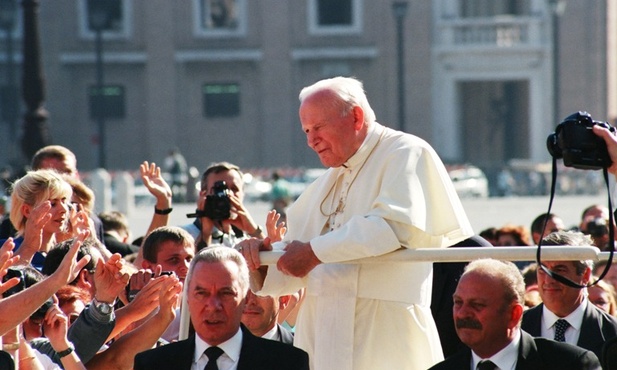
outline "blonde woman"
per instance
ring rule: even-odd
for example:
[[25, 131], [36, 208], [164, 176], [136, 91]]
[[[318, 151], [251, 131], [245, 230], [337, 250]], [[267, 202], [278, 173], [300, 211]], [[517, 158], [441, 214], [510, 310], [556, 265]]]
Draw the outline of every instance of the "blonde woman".
[[69, 211], [72, 194], [71, 186], [57, 173], [51, 170], [39, 170], [29, 172], [13, 184], [11, 203], [10, 219], [17, 232], [15, 243], [18, 249], [15, 254], [20, 256], [22, 263], [30, 263], [40, 270], [47, 252], [56, 242], [55, 234], [66, 231], [70, 215]]

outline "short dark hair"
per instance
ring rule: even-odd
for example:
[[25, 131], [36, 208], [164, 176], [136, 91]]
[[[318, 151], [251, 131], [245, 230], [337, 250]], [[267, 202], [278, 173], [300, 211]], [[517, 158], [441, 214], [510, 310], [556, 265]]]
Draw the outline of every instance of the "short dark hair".
[[[557, 231], [545, 236], [542, 240], [542, 245], [551, 246], [563, 246], [561, 245], [570, 246], [594, 246], [591, 237], [580, 232], [570, 231]], [[576, 272], [579, 276], [583, 274], [587, 268], [593, 269], [593, 260], [575, 260], [574, 263], [576, 267]]]
[[[50, 249], [45, 259], [42, 270], [43, 274], [48, 275], [48, 276], [54, 273], [58, 268], [74, 242], [75, 238], [71, 238], [55, 245], [55, 246]], [[95, 248], [96, 241], [91, 237], [88, 237], [80, 247], [77, 254], [77, 258], [78, 260], [88, 255], [92, 257], [83, 269], [87, 270], [91, 273], [94, 273], [97, 261], [94, 260], [91, 252], [91, 248]], [[69, 283], [73, 285], [77, 282], [77, 278]]]
[[554, 218], [558, 216], [552, 213], [542, 213], [534, 219], [531, 225], [531, 232], [534, 233], [542, 233], [544, 226], [545, 222]]
[[42, 148], [37, 151], [34, 155], [32, 159], [31, 166], [34, 170], [42, 169], [42, 162], [46, 159], [56, 159], [62, 161], [68, 158], [76, 158], [75, 154], [67, 148], [59, 145], [50, 145]]
[[123, 213], [116, 211], [112, 211], [108, 212], [101, 212], [98, 216], [101, 220], [104, 231], [122, 231], [128, 233], [129, 229], [128, 221], [126, 217]]
[[157, 257], [161, 244], [168, 241], [179, 243], [186, 246], [189, 245], [194, 246], [194, 241], [192, 236], [185, 230], [179, 227], [171, 226], [164, 226], [156, 229], [149, 233], [146, 237], [141, 248], [143, 252], [143, 258], [152, 263], [157, 263]]
[[219, 163], [214, 163], [209, 166], [202, 175], [200, 185], [201, 191], [207, 190], [207, 179], [209, 175], [213, 173], [218, 174], [227, 171], [234, 171], [238, 172], [241, 178], [243, 177], [243, 173], [237, 165], [232, 164], [228, 162], [217, 162]]

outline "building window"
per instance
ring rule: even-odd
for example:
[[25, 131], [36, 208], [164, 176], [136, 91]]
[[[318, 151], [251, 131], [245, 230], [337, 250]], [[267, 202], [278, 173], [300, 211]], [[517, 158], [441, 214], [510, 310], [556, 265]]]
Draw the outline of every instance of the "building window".
[[247, 4], [246, 0], [193, 0], [195, 9], [194, 14], [195, 34], [199, 36], [237, 36], [245, 34], [246, 26], [246, 10]]
[[121, 119], [125, 117], [125, 90], [124, 86], [118, 85], [106, 85], [102, 87], [102, 94], [98, 94], [98, 90], [97, 86], [90, 86], [88, 89], [90, 119], [96, 119], [102, 116], [104, 119]]
[[129, 37], [130, 31], [129, 22], [132, 18], [132, 0], [78, 0], [78, 9], [80, 36], [85, 39], [93, 39], [98, 28], [104, 32], [105, 38], [112, 39], [124, 39]]
[[240, 115], [240, 88], [238, 84], [234, 83], [221, 83], [217, 84], [204, 84], [202, 89], [204, 112], [204, 116], [209, 118], [224, 117], [234, 117]]
[[344, 34], [359, 33], [361, 29], [361, 4], [362, 0], [339, 0], [335, 1], [329, 0], [310, 0], [307, 2], [309, 9], [308, 8], [309, 20], [309, 33], [314, 34]]
[[530, 14], [530, 0], [464, 0], [460, 2], [460, 13], [463, 18], [486, 17], [490, 17], [502, 15], [506, 15], [521, 16]]

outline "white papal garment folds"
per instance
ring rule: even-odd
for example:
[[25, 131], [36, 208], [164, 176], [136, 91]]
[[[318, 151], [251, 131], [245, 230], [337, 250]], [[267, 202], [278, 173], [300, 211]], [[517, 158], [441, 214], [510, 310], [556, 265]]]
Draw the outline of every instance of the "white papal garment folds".
[[297, 321], [295, 345], [309, 352], [312, 370], [376, 370], [381, 369], [402, 370], [406, 369], [423, 370], [443, 359], [438, 335], [430, 310], [432, 263], [342, 264], [338, 262], [385, 254], [401, 248], [431, 247], [440, 248], [449, 246], [472, 235], [472, 230], [460, 201], [441, 161], [433, 149], [422, 139], [374, 123], [361, 147], [344, 166], [330, 169], [307, 188], [301, 196], [289, 209], [287, 215], [289, 230], [283, 242], [274, 244], [274, 249], [283, 249], [286, 240], [310, 241], [315, 254], [323, 263], [302, 279], [289, 277], [270, 267], [261, 293], [273, 295], [288, 294], [306, 286], [306, 296]]

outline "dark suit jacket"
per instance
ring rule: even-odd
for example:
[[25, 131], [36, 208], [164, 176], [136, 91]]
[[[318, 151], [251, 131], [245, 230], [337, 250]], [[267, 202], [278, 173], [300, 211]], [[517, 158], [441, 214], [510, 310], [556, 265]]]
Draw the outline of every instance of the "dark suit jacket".
[[[246, 328], [242, 327], [243, 338], [238, 365], [238, 370], [309, 370], [308, 354], [301, 349], [276, 341], [264, 339], [254, 336]], [[134, 370], [167, 370], [171, 369], [184, 370], [189, 370], [191, 366], [195, 349], [195, 337], [192, 336], [185, 340], [172, 343], [137, 354], [134, 363]]]
[[278, 331], [280, 335], [280, 342], [288, 344], [293, 345], [293, 341], [294, 337], [293, 338], [293, 333], [281, 325], [277, 324]]
[[[597, 356], [591, 352], [570, 344], [557, 342], [544, 338], [535, 338], [522, 330], [521, 343], [519, 349], [519, 354], [515, 370], [601, 370], [601, 366]], [[428, 370], [469, 370], [471, 362], [471, 351], [468, 347], [467, 349], [460, 351], [432, 367]]]
[[[438, 262], [433, 264], [433, 279], [431, 303], [431, 310], [439, 335], [444, 357], [447, 357], [466, 347], [460, 340], [456, 332], [452, 313], [453, 307], [453, 300], [452, 296], [456, 289], [459, 280], [468, 262]], [[492, 247], [492, 245], [482, 237], [475, 235], [452, 246], [449, 248], [464, 247]]]
[[139, 251], [138, 247], [131, 244], [124, 243], [116, 238], [112, 235], [105, 233], [104, 236], [104, 243], [108, 250], [112, 253], [120, 253], [123, 257], [130, 254], [135, 253]]
[[[591, 351], [595, 353], [597, 357], [601, 359], [603, 345], [607, 340], [617, 336], [617, 320], [603, 311], [594, 306], [592, 303], [588, 302], [583, 318], [580, 335], [577, 344], [580, 347]], [[541, 321], [543, 304], [540, 304], [524, 312], [522, 323], [522, 329], [526, 331], [533, 336], [537, 337], [541, 337]]]

